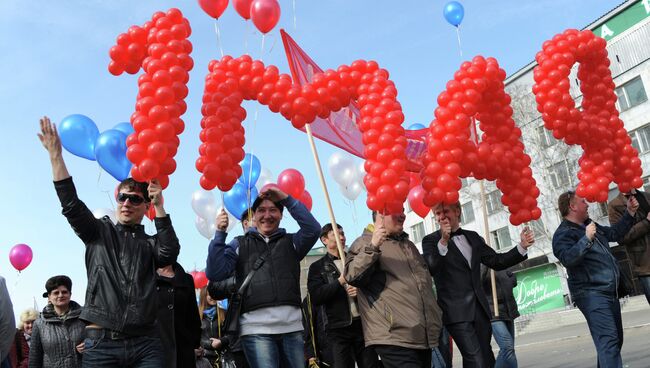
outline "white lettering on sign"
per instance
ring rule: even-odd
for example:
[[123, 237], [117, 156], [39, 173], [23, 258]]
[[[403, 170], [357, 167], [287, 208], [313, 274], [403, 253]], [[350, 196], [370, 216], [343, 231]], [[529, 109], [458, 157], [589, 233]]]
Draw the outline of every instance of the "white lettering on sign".
[[610, 29], [608, 28], [606, 24], [604, 26], [603, 24], [601, 31], [601, 35], [599, 35], [603, 38], [610, 37], [614, 35], [614, 32]]
[[516, 301], [519, 308], [522, 309], [538, 304], [546, 300], [562, 293], [562, 289], [548, 290], [548, 284], [538, 282], [538, 280], [534, 280], [527, 284], [528, 276], [521, 281], [516, 298]]

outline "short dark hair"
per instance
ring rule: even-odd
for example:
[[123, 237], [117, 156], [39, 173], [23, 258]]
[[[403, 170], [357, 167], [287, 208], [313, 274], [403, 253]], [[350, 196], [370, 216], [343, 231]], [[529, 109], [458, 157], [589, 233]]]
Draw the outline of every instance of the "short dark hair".
[[43, 297], [47, 297], [51, 292], [51, 291], [56, 289], [61, 286], [65, 286], [70, 293], [72, 290], [72, 283], [71, 279], [67, 276], [63, 275], [58, 275], [50, 278], [46, 281], [45, 286], [46, 291], [43, 295]]
[[[266, 198], [262, 198], [258, 196], [253, 203], [252, 207], [251, 205], [252, 212], [256, 212], [257, 209]], [[284, 208], [284, 206], [278, 202], [275, 202], [271, 201], [275, 206], [275, 207], [279, 209], [280, 212], [282, 212]]]
[[[322, 227], [319, 238], [327, 237], [329, 233], [333, 230], [333, 227], [331, 223], [327, 223]], [[342, 226], [339, 224], [337, 224], [337, 228], [341, 230], [343, 230]]]
[[563, 218], [564, 218], [569, 214], [570, 206], [572, 200], [575, 196], [575, 191], [571, 190], [570, 190], [561, 194], [558, 198], [558, 208], [562, 217]]
[[144, 182], [139, 182], [131, 178], [127, 178], [120, 182], [117, 188], [118, 194], [122, 189], [126, 189], [130, 191], [140, 192], [147, 203], [151, 201], [148, 194], [148, 183]]

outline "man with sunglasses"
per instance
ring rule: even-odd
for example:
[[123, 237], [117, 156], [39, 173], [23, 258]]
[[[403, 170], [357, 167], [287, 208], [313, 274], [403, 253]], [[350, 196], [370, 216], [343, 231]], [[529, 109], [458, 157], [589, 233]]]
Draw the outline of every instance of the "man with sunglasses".
[[567, 270], [569, 291], [576, 305], [585, 317], [596, 348], [599, 367], [622, 367], [621, 350], [623, 342], [623, 334], [620, 305], [617, 294], [618, 283], [620, 276], [617, 261], [610, 250], [609, 243], [620, 241], [632, 227], [639, 203], [633, 196], [627, 200], [626, 209], [620, 221], [611, 227], [599, 225], [589, 218], [588, 203], [573, 191], [567, 191], [558, 197], [558, 207], [563, 220], [554, 234], [552, 242], [553, 253]]
[[[53, 173], [54, 185], [66, 218], [75, 232], [86, 246], [85, 258], [88, 281], [85, 303], [80, 318], [87, 323], [84, 342], [83, 367], [110, 367], [123, 366], [145, 368], [162, 366], [162, 349], [156, 322], [157, 309], [156, 300], [156, 269], [175, 263], [180, 247], [170, 219], [163, 207], [160, 184], [154, 180], [150, 184], [138, 182], [130, 178], [123, 181], [118, 186], [116, 215], [118, 220], [114, 225], [109, 218], [95, 219], [92, 213], [79, 198], [62, 156], [61, 142], [55, 127], [46, 116], [40, 120], [39, 139], [49, 154]], [[141, 221], [151, 205], [155, 207], [157, 235], [151, 236], [145, 233]]]

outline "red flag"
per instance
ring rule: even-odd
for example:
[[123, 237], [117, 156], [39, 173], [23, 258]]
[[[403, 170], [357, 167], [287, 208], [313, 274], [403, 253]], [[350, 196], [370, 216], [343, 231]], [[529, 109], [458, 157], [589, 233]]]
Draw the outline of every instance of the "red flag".
[[[332, 112], [328, 118], [322, 119], [317, 117], [311, 125], [312, 132], [315, 137], [331, 144], [361, 158], [365, 158], [363, 151], [362, 134], [359, 130], [357, 124], [360, 114], [359, 107], [353, 102], [337, 112]], [[313, 74], [323, 71], [297, 44], [285, 31], [280, 30], [292, 77], [296, 83], [303, 84], [311, 82]], [[418, 130], [406, 130], [407, 145], [406, 152], [408, 163], [407, 170], [418, 173], [422, 167], [422, 156], [426, 150], [425, 135], [429, 129], [420, 129]]]

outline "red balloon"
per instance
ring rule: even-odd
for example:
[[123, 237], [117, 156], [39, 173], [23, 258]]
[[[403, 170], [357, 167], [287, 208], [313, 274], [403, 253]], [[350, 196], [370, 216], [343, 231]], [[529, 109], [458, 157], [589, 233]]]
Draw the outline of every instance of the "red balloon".
[[275, 0], [253, 0], [250, 9], [250, 15], [253, 23], [259, 31], [265, 34], [272, 30], [277, 24], [280, 18], [281, 12], [279, 3]]
[[206, 13], [210, 16], [216, 19], [222, 15], [226, 8], [228, 4], [228, 0], [198, 0], [199, 5], [203, 10]]
[[304, 191], [305, 187], [305, 181], [303, 176], [298, 170], [294, 169], [286, 169], [278, 175], [277, 185], [281, 190], [295, 198], [300, 199]]
[[305, 190], [300, 197], [299, 200], [301, 202], [306, 206], [309, 211], [311, 211], [313, 202], [310, 193], [306, 190]]
[[430, 207], [429, 207], [424, 204], [424, 200], [425, 192], [421, 185], [419, 185], [410, 190], [408, 197], [408, 203], [412, 210], [422, 218], [426, 217], [430, 211]]
[[204, 271], [192, 270], [194, 271], [189, 272], [193, 279], [195, 288], [198, 289], [205, 287], [208, 283], [209, 281]]
[[233, 0], [233, 5], [237, 13], [246, 20], [250, 19], [251, 17], [251, 6], [252, 0]]

